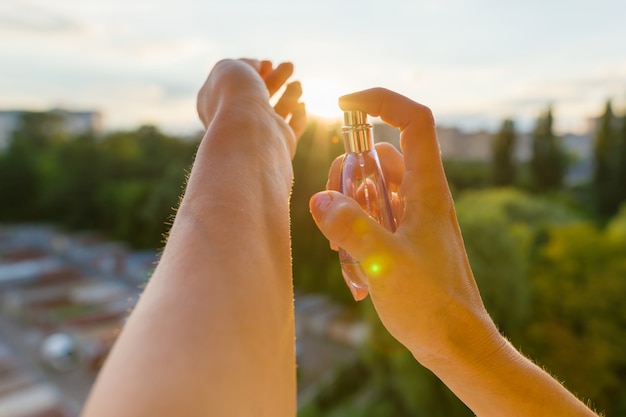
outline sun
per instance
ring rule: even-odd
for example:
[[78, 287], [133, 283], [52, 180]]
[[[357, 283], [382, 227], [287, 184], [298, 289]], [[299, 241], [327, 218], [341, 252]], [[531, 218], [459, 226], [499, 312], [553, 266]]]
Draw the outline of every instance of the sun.
[[318, 79], [303, 79], [301, 82], [303, 90], [302, 101], [306, 104], [307, 114], [316, 117], [332, 120], [340, 120], [342, 113], [337, 103], [338, 97], [344, 93], [337, 83], [328, 80]]

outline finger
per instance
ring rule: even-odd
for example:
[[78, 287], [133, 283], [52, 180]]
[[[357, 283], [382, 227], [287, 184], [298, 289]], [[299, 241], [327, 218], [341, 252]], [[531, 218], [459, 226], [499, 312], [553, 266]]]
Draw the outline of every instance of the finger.
[[355, 287], [348, 277], [346, 275], [342, 274], [343, 278], [355, 301], [360, 301], [366, 298], [369, 292], [367, 290]]
[[300, 138], [304, 132], [306, 125], [306, 108], [304, 103], [300, 102], [295, 105], [290, 119], [289, 124], [294, 133], [296, 138]]
[[340, 183], [341, 167], [344, 159], [344, 155], [341, 155], [333, 161], [329, 170], [328, 180], [326, 186], [326, 190], [340, 191]]
[[[400, 198], [399, 193], [404, 174], [404, 160], [402, 154], [392, 145], [388, 143], [380, 143], [375, 145], [381, 164], [394, 217], [399, 224], [403, 213], [403, 200]], [[341, 155], [333, 161], [329, 170], [328, 178], [326, 186], [326, 190], [331, 190], [340, 191], [341, 169], [344, 155]], [[331, 242], [331, 249], [337, 250], [336, 245]]]
[[286, 81], [293, 73], [293, 63], [285, 62], [280, 64], [265, 77], [264, 80], [269, 93], [270, 97], [274, 95], [282, 86]]
[[375, 88], [340, 97], [339, 102], [340, 107], [345, 110], [354, 109], [364, 111], [373, 116], [380, 116], [384, 122], [400, 129], [401, 133], [401, 146], [404, 154], [406, 169], [410, 171], [415, 170], [422, 174], [443, 176], [443, 172], [433, 115], [429, 108], [392, 91], [381, 88]]
[[[334, 159], [331, 165], [326, 186], [326, 190], [339, 191], [340, 180], [341, 170], [341, 166], [343, 162], [344, 154]], [[338, 251], [339, 249], [338, 245], [333, 242], [334, 241], [329, 241], [331, 250]]]
[[400, 192], [405, 172], [403, 155], [392, 145], [388, 143], [380, 143], [375, 145], [378, 153], [385, 180], [389, 200], [392, 210], [393, 216], [396, 220], [396, 224], [399, 225], [403, 217], [404, 207], [404, 202]]
[[403, 223], [411, 230], [419, 230], [423, 222], [436, 217], [450, 214], [451, 198], [441, 160], [432, 112], [428, 108], [401, 95], [382, 88], [376, 88], [340, 97], [339, 104], [344, 109], [358, 109], [374, 116], [379, 116], [387, 123], [400, 129], [400, 140], [404, 156], [405, 172], [401, 187], [403, 200], [401, 205], [406, 206], [403, 212]]
[[352, 199], [337, 192], [331, 191], [316, 193], [310, 200], [310, 209], [313, 217], [318, 227], [328, 240], [343, 248], [355, 259], [365, 265], [373, 259], [391, 259], [391, 242], [393, 235], [371, 217]]
[[[388, 143], [380, 143], [375, 145], [379, 158], [385, 179], [390, 186], [398, 187], [402, 181], [405, 169], [404, 166], [404, 159], [401, 153], [392, 145]], [[340, 155], [332, 162], [329, 171], [326, 189], [339, 191], [339, 187], [341, 167], [344, 155]]]
[[[340, 191], [340, 187], [341, 167], [344, 159], [344, 155], [341, 155], [333, 161], [329, 170], [328, 180], [326, 186], [326, 190]], [[339, 249], [338, 245], [331, 241], [330, 242], [330, 248], [334, 251], [338, 251]], [[356, 300], [356, 296], [353, 292], [353, 294]]]
[[296, 105], [302, 94], [302, 88], [300, 82], [296, 81], [288, 84], [283, 94], [278, 101], [274, 107], [275, 110], [281, 117], [285, 118], [295, 109]]
[[404, 156], [391, 144], [383, 142], [375, 145], [379, 158], [385, 179], [390, 188], [397, 188], [401, 184], [405, 171]]
[[362, 289], [356, 288], [355, 289], [352, 285], [348, 285], [352, 293], [355, 300], [356, 301], [360, 301], [366, 298], [370, 291]]
[[273, 65], [271, 61], [267, 60], [262, 60], [260, 63], [259, 73], [261, 77], [261, 78], [265, 79], [271, 72], [273, 68]]

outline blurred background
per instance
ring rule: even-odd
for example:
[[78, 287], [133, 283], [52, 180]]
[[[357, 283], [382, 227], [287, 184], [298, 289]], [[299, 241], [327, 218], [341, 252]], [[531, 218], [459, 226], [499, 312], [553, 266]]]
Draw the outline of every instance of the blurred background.
[[[626, 416], [626, 106], [625, 3], [621, 0], [527, 2], [516, 4], [490, 0], [393, 1], [381, 2], [191, 1], [4, 0], [0, 5], [0, 348], [0, 417], [72, 417], [78, 414], [97, 372], [153, 269], [202, 133], [195, 111], [195, 95], [214, 63], [223, 58], [244, 56], [294, 62], [311, 118], [294, 160], [295, 180], [292, 201], [292, 224], [300, 416], [472, 416], [470, 411], [384, 331], [368, 300], [354, 304], [342, 279], [337, 256], [314, 226], [307, 208], [310, 195], [324, 187], [330, 161], [343, 152], [339, 131], [338, 95], [373, 86], [385, 86], [430, 106], [435, 114], [443, 159], [473, 270], [490, 314], [512, 343], [564, 382], [566, 387], [608, 415]], [[376, 139], [398, 144], [398, 131], [374, 120]]]

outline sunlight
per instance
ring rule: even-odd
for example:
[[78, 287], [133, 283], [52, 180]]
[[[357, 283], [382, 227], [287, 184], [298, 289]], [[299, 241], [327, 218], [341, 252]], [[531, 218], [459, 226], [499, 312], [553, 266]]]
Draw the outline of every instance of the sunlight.
[[312, 116], [327, 119], [332, 119], [337, 120], [341, 118], [341, 111], [337, 103], [338, 97], [345, 93], [337, 84], [327, 80], [319, 79], [306, 79], [302, 80], [303, 92], [302, 100], [306, 105], [308, 114]]

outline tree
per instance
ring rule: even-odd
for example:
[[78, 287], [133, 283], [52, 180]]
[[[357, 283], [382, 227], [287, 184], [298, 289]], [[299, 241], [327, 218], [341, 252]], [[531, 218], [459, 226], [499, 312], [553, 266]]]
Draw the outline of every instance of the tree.
[[626, 291], [626, 266], [623, 255], [626, 250], [626, 209], [619, 216], [609, 223], [605, 230], [600, 230], [589, 222], [580, 222], [550, 229], [548, 243], [540, 250], [540, 256], [533, 269], [533, 316], [526, 330], [526, 343], [524, 351], [560, 378], [569, 389], [589, 400], [607, 415], [626, 415], [626, 358], [623, 353], [623, 347], [626, 343], [626, 305], [623, 301], [623, 295]]
[[624, 185], [619, 182], [619, 176], [620, 154], [624, 152], [619, 150], [617, 133], [615, 127], [615, 123], [616, 119], [612, 109], [611, 101], [609, 99], [606, 104], [604, 112], [600, 119], [599, 124], [594, 141], [594, 160], [593, 187], [597, 211], [602, 215], [607, 217], [616, 213], [621, 199], [618, 190]]
[[42, 220], [42, 195], [45, 190], [45, 180], [53, 173], [52, 154], [55, 148], [64, 142], [67, 138], [63, 128], [64, 121], [60, 115], [50, 112], [25, 112], [20, 115], [17, 127], [11, 135], [9, 146], [0, 161], [0, 200], [5, 203], [0, 208], [0, 221], [23, 221]]
[[556, 190], [562, 187], [566, 169], [566, 161], [565, 156], [561, 148], [559, 139], [553, 132], [553, 119], [551, 107], [546, 112], [540, 115], [537, 121], [532, 137], [532, 147], [531, 168], [532, 180], [534, 188], [539, 191], [543, 191]]
[[621, 119], [621, 127], [617, 139], [617, 153], [618, 163], [616, 176], [617, 176], [616, 182], [617, 190], [616, 190], [620, 204], [623, 204], [626, 200], [626, 110]]
[[113, 133], [99, 139], [90, 132], [77, 136], [68, 135], [61, 115], [52, 113], [25, 113], [6, 151], [0, 155], [0, 200], [0, 222], [15, 221], [49, 221], [76, 229], [94, 229], [103, 231], [111, 238], [120, 239], [136, 247], [155, 248], [160, 246], [167, 228], [167, 222], [177, 204], [185, 178], [185, 171], [191, 164], [197, 145], [196, 141], [167, 136], [151, 126], [144, 126], [135, 131]]
[[516, 179], [517, 169], [514, 159], [514, 154], [517, 136], [515, 131], [514, 122], [509, 119], [504, 120], [498, 133], [494, 136], [492, 144], [493, 183], [498, 186], [514, 185]]
[[73, 228], [95, 228], [99, 223], [99, 213], [103, 210], [96, 200], [95, 195], [104, 180], [100, 167], [101, 157], [99, 150], [97, 138], [91, 133], [84, 133], [65, 142], [60, 143], [43, 156], [47, 161], [48, 170], [47, 174], [41, 178], [42, 184], [40, 193], [41, 207], [41, 217], [58, 222]]

